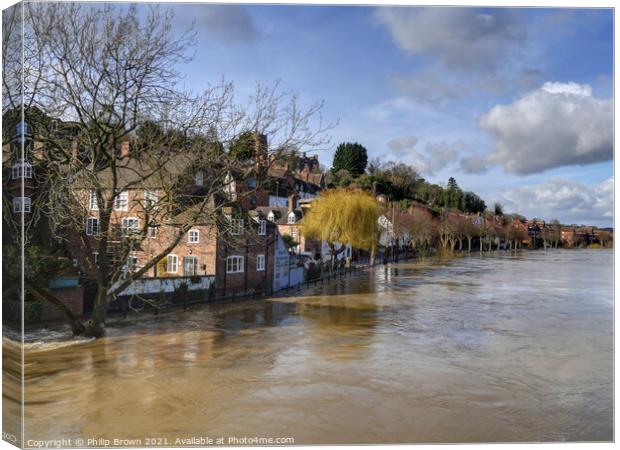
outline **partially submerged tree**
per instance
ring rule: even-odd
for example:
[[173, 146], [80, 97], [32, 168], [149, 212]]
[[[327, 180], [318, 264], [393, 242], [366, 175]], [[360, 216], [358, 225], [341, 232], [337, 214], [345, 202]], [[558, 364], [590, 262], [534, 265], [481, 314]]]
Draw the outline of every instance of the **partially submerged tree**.
[[402, 217], [404, 227], [407, 231], [413, 248], [416, 252], [424, 254], [428, 252], [434, 240], [436, 233], [436, 225], [432, 218], [431, 214], [427, 211], [417, 208], [412, 208], [408, 213]]
[[377, 239], [377, 222], [379, 215], [379, 208], [375, 200], [371, 195], [358, 191], [342, 189], [324, 191], [318, 198], [312, 201], [309, 211], [302, 221], [303, 232], [307, 238], [326, 242], [330, 249], [332, 268], [338, 254], [344, 251], [347, 244], [360, 249], [371, 250], [375, 248]]
[[[223, 143], [237, 142], [242, 132], [269, 136], [271, 146], [262, 150], [275, 161], [282, 149], [322, 143], [326, 128], [320, 118], [321, 103], [301, 109], [294, 93], [281, 93], [278, 83], [270, 88], [259, 84], [248, 105], [239, 105], [234, 102], [232, 83], [223, 83], [196, 94], [180, 90], [178, 65], [189, 60], [188, 54], [193, 44], [192, 33], [177, 33], [172, 28], [172, 15], [156, 7], [141, 15], [135, 5], [124, 9], [109, 5], [93, 7], [70, 3], [30, 4], [26, 6], [25, 26], [33, 36], [35, 65], [39, 67], [31, 101], [47, 120], [28, 115], [25, 120], [35, 129], [38, 150], [30, 155], [41, 173], [39, 191], [47, 193], [45, 199], [32, 207], [42, 212], [56, 238], [85, 248], [87, 257], [79, 268], [83, 273], [94, 272], [97, 289], [92, 315], [85, 329], [87, 335], [101, 336], [109, 303], [134, 281], [144, 275], [167, 255], [196, 223], [210, 224], [218, 230], [229, 225], [222, 209], [242, 200], [231, 195], [232, 174], [241, 179], [257, 175], [257, 162], [226, 153]], [[153, 230], [166, 227], [172, 230], [166, 243], [137, 266], [132, 256]], [[119, 211], [140, 211], [138, 220], [119, 219]], [[187, 209], [183, 223], [176, 223], [174, 217]], [[139, 188], [143, 193], [139, 197], [129, 194]]]

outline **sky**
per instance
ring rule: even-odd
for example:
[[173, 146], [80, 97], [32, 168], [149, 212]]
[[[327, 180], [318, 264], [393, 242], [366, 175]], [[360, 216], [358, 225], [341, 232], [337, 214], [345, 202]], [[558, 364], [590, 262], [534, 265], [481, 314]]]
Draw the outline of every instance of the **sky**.
[[175, 13], [174, 25], [179, 31], [194, 22], [198, 40], [193, 61], [181, 67], [187, 87], [198, 90], [224, 79], [234, 82], [238, 95], [249, 95], [258, 80], [268, 84], [280, 79], [284, 89], [297, 91], [305, 105], [324, 100], [324, 119], [339, 124], [330, 131], [331, 142], [322, 149], [301, 149], [319, 155], [321, 163], [330, 168], [335, 148], [342, 142], [359, 142], [367, 148], [370, 156], [413, 164], [426, 180], [444, 185], [452, 175], [462, 189], [476, 192], [490, 205], [500, 201], [505, 211], [567, 223], [613, 226], [613, 13], [611, 9], [498, 8], [170, 4]]

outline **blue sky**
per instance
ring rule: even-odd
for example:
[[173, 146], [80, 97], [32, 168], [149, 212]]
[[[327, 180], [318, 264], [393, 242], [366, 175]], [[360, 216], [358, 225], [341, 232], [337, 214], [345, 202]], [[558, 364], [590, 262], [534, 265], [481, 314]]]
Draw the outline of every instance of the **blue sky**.
[[194, 20], [198, 39], [194, 61], [182, 67], [188, 87], [198, 90], [223, 78], [234, 82], [239, 96], [249, 95], [258, 80], [269, 84], [280, 78], [284, 88], [298, 91], [305, 104], [325, 100], [324, 117], [340, 124], [331, 131], [331, 144], [323, 149], [303, 149], [318, 152], [321, 162], [329, 168], [335, 147], [342, 141], [358, 141], [368, 148], [370, 156], [412, 163], [427, 180], [443, 184], [453, 175], [462, 188], [475, 191], [490, 204], [499, 200], [508, 211], [571, 223], [589, 223], [602, 226], [612, 226], [613, 178], [613, 12], [609, 9], [520, 9], [412, 7], [239, 5], [173, 4], [179, 30]]

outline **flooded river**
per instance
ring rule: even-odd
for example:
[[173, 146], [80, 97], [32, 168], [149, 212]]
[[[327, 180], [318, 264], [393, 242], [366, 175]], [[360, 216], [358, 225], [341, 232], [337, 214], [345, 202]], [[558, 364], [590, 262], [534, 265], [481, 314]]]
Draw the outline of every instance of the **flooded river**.
[[[296, 444], [525, 441], [605, 441], [612, 440], [613, 252], [605, 250], [560, 250], [418, 262], [404, 262], [312, 287], [295, 296], [195, 307], [190, 310], [135, 316], [109, 324], [107, 337], [96, 341], [60, 342], [30, 334], [25, 357], [25, 443], [51, 439], [111, 439], [138, 439], [142, 445], [158, 443], [145, 440], [152, 437], [170, 445], [193, 443], [179, 439], [250, 437], [293, 438]], [[4, 429], [14, 426], [10, 414], [17, 412], [16, 403], [7, 396], [14, 386], [5, 377]], [[17, 354], [6, 339], [4, 343], [5, 369]]]

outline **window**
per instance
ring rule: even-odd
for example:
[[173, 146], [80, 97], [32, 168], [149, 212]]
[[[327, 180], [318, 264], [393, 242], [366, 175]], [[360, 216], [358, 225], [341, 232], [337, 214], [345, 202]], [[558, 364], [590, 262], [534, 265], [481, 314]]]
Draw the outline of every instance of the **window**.
[[184, 257], [184, 266], [183, 264], [184, 270], [184, 275], [187, 276], [192, 276], [197, 275], [198, 269], [198, 258], [195, 256], [188, 256]]
[[153, 226], [149, 226], [147, 230], [147, 234], [148, 238], [156, 238], [157, 236], [157, 227]]
[[244, 219], [231, 219], [231, 232], [229, 232], [233, 235], [239, 235], [243, 234]]
[[140, 220], [136, 218], [127, 217], [122, 219], [122, 223], [121, 228], [123, 236], [127, 236], [130, 234], [134, 234], [139, 232], [139, 224]]
[[168, 254], [167, 259], [166, 272], [171, 273], [177, 273], [178, 271], [178, 256], [174, 254]]
[[22, 135], [28, 134], [28, 124], [24, 122], [21, 122], [16, 125], [16, 131], [18, 135]]
[[97, 252], [93, 252], [92, 255], [92, 260], [95, 266], [99, 265], [98, 264], [98, 259], [99, 253]]
[[294, 212], [290, 212], [288, 216], [288, 224], [295, 224], [296, 220], [296, 217]]
[[17, 140], [20, 144], [24, 141], [24, 137], [28, 135], [29, 133], [28, 124], [24, 122], [20, 122], [20, 123], [16, 125], [17, 136]]
[[273, 212], [270, 212], [267, 217], [268, 220], [272, 222], [276, 221], [275, 220], [275, 216]]
[[189, 230], [188, 235], [188, 243], [199, 243], [199, 230]]
[[244, 260], [242, 256], [230, 256], [227, 258], [226, 273], [240, 273], [244, 272]]
[[96, 192], [92, 189], [89, 193], [89, 210], [98, 210], [98, 202]]
[[115, 210], [122, 211], [127, 211], [128, 209], [128, 192], [126, 191], [122, 191], [124, 192], [119, 193], [117, 197], [115, 199]]
[[265, 269], [265, 255], [263, 254], [258, 254], [256, 260], [256, 270], [259, 271], [264, 271]]
[[266, 235], [267, 229], [267, 221], [262, 219], [259, 221], [259, 225], [258, 234], [261, 235]]
[[127, 273], [136, 271], [138, 268], [139, 261], [137, 256], [131, 255], [129, 257], [128, 255], [126, 262], [124, 266], [124, 271]]
[[13, 212], [16, 213], [30, 213], [31, 211], [31, 199], [28, 197], [17, 197], [13, 199]]
[[146, 210], [150, 210], [155, 207], [158, 201], [158, 198], [157, 191], [151, 190], [145, 190], [145, 208]]
[[99, 232], [99, 222], [98, 218], [92, 217], [88, 217], [86, 223], [86, 235], [97, 235]]
[[248, 188], [255, 189], [257, 185], [256, 179], [253, 177], [249, 177], [247, 180], [247, 184]]
[[297, 228], [293, 228], [291, 231], [291, 237], [292, 237], [294, 241], [298, 242], [299, 234], [298, 230]]
[[203, 186], [204, 182], [204, 174], [202, 171], [198, 171], [195, 175], [195, 185], [198, 186]]
[[225, 177], [224, 182], [224, 191], [227, 196], [230, 200], [234, 201], [237, 199], [236, 192], [236, 184], [234, 179], [233, 178], [229, 172]]
[[32, 167], [30, 163], [17, 163], [12, 166], [12, 178], [15, 179], [28, 178], [32, 178]]

